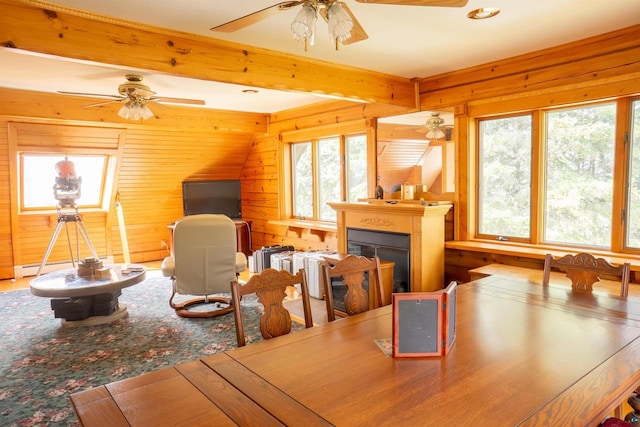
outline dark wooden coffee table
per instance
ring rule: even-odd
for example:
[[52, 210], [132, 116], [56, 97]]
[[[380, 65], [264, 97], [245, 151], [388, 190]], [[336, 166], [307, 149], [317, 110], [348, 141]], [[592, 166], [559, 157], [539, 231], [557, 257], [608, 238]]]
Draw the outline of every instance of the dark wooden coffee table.
[[108, 277], [100, 278], [78, 276], [75, 268], [56, 271], [39, 276], [30, 281], [30, 290], [33, 295], [51, 298], [51, 306], [56, 318], [61, 318], [62, 326], [83, 326], [107, 323], [126, 317], [128, 313], [126, 306], [118, 301], [122, 289], [141, 282], [146, 278], [146, 269], [143, 265], [135, 264], [129, 264], [125, 269], [120, 265], [108, 265], [109, 271]]

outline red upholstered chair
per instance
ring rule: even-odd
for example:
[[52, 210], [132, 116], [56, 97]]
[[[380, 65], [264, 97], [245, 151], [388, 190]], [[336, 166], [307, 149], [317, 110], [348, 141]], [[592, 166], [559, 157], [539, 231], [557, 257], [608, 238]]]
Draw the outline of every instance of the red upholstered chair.
[[264, 312], [260, 320], [260, 330], [263, 338], [268, 339], [287, 334], [291, 331], [292, 321], [289, 311], [284, 307], [283, 303], [287, 295], [287, 287], [299, 285], [302, 302], [306, 328], [311, 328], [313, 324], [309, 293], [304, 269], [300, 269], [297, 274], [293, 275], [287, 271], [269, 268], [250, 277], [246, 284], [242, 284], [237, 281], [231, 282], [231, 289], [233, 304], [236, 309], [234, 311], [238, 348], [246, 344], [242, 314], [241, 300], [244, 295], [256, 294], [259, 302], [264, 306]]
[[600, 280], [600, 276], [619, 278], [621, 284], [620, 297], [627, 298], [630, 279], [630, 263], [625, 263], [618, 266], [613, 265], [603, 258], [597, 258], [588, 253], [579, 253], [575, 255], [566, 255], [560, 258], [555, 258], [549, 253], [545, 257], [543, 276], [543, 285], [548, 287], [550, 274], [552, 268], [565, 272], [572, 282], [572, 290], [577, 291], [592, 292], [594, 283]]
[[612, 417], [608, 417], [597, 426], [600, 427], [636, 427], [631, 423], [618, 418]]

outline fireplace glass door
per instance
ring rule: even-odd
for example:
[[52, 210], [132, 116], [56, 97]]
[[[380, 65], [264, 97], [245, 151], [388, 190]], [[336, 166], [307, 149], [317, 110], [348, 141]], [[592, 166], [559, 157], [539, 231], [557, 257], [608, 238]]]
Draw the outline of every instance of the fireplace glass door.
[[410, 238], [409, 234], [384, 232], [351, 228], [347, 228], [347, 253], [370, 257], [377, 255], [382, 261], [389, 261], [394, 263], [393, 276], [394, 280], [393, 293], [409, 292], [410, 288]]

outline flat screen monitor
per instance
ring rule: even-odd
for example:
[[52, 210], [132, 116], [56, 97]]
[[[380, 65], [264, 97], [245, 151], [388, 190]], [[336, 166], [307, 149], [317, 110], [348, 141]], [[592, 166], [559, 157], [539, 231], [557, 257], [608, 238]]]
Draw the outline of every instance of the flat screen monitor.
[[218, 180], [214, 181], [184, 181], [182, 184], [183, 204], [184, 216], [190, 215], [207, 213], [218, 214], [224, 214], [231, 218], [242, 218], [241, 203], [240, 184], [240, 180]]

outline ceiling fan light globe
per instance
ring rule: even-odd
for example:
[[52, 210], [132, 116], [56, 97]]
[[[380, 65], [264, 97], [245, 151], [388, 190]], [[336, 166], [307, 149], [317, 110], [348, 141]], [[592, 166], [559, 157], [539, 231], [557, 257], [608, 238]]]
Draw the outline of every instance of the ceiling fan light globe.
[[327, 10], [328, 23], [330, 38], [333, 40], [337, 40], [341, 42], [351, 37], [351, 31], [354, 26], [354, 22], [347, 12], [344, 10], [339, 2], [335, 2], [329, 6]]
[[126, 119], [130, 119], [131, 117], [131, 109], [129, 105], [129, 103], [125, 103], [120, 109], [117, 114], [121, 117]]
[[147, 119], [154, 116], [149, 108], [145, 105], [139, 102], [132, 102], [130, 101], [123, 105], [119, 111], [118, 115], [128, 120], [141, 120]]
[[144, 120], [153, 117], [153, 114], [151, 110], [145, 105], [143, 105], [141, 111], [143, 121]]
[[345, 41], [346, 40], [350, 39], [352, 35], [351, 32], [348, 32], [347, 34], [335, 36], [335, 39], [341, 43]]
[[304, 4], [294, 19], [291, 25], [291, 28], [294, 35], [294, 39], [301, 40], [312, 38], [315, 31], [315, 26], [317, 19], [317, 10], [310, 4]]
[[131, 110], [131, 116], [133, 120], [138, 120], [142, 119], [143, 116], [142, 111], [141, 109], [137, 107], [133, 107]]
[[434, 129], [430, 129], [426, 132], [425, 137], [430, 140], [434, 140], [443, 138], [446, 134], [439, 128], [432, 128]]

